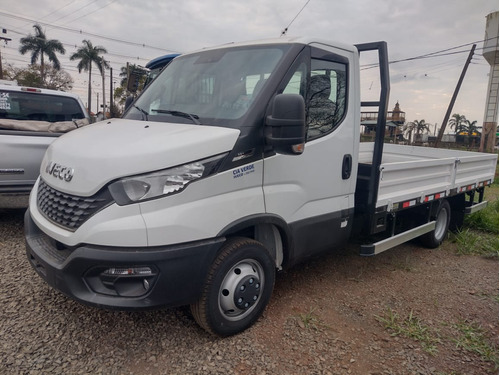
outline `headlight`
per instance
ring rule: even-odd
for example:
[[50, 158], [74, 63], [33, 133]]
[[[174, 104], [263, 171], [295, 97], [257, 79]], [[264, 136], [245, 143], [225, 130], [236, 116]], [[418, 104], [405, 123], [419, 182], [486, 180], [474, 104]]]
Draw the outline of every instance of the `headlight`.
[[223, 159], [228, 154], [224, 154], [210, 158], [155, 172], [124, 178], [113, 183], [109, 186], [109, 190], [112, 196], [118, 205], [125, 205], [144, 201], [164, 196], [182, 191], [190, 182], [203, 178], [215, 173]]

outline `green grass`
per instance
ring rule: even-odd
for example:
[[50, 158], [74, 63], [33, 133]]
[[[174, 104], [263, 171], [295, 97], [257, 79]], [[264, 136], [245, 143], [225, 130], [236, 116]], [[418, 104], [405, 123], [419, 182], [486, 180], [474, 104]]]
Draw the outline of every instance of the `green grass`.
[[330, 329], [331, 327], [324, 323], [315, 313], [316, 308], [312, 308], [306, 313], [300, 313], [298, 316], [298, 323], [299, 327], [306, 329], [313, 329], [319, 331], [325, 328]]
[[475, 229], [483, 231], [490, 233], [499, 234], [499, 200], [492, 201], [494, 202], [489, 202], [487, 207], [480, 211], [473, 214], [467, 216], [465, 220], [464, 225], [471, 229]]
[[492, 258], [499, 258], [499, 238], [497, 234], [478, 231], [467, 228], [459, 231], [452, 235], [452, 241], [457, 244], [457, 253], [460, 255], [477, 255]]
[[[424, 351], [434, 356], [438, 354], [437, 344], [442, 343], [442, 341], [438, 331], [432, 329], [423, 322], [411, 311], [407, 317], [402, 317], [392, 309], [388, 307], [383, 316], [375, 316], [376, 319], [384, 325], [384, 328], [390, 331], [392, 336], [400, 336], [412, 339], [420, 343]], [[499, 368], [499, 356], [498, 345], [491, 341], [484, 330], [479, 323], [462, 320], [457, 323], [451, 325], [455, 332], [451, 337], [443, 338], [446, 341], [455, 343], [456, 347], [479, 356], [483, 361], [492, 363], [496, 372]]]
[[402, 318], [395, 311], [390, 308], [388, 308], [383, 317], [377, 316], [375, 318], [384, 325], [384, 328], [392, 331], [391, 336], [403, 336], [414, 340], [420, 342], [423, 350], [432, 355], [436, 355], [438, 351], [437, 348], [437, 344], [441, 342], [440, 338], [437, 332], [433, 331], [427, 326], [417, 317], [411, 311], [407, 317]]
[[452, 236], [452, 241], [457, 244], [457, 253], [461, 255], [477, 255], [499, 259], [499, 202], [497, 198], [495, 201], [489, 203], [487, 207], [480, 211], [466, 217], [463, 228]]
[[459, 333], [459, 338], [454, 340], [456, 344], [456, 346], [478, 355], [485, 361], [490, 362], [495, 366], [495, 372], [499, 367], [499, 355], [498, 348], [489, 343], [485, 333], [482, 327], [478, 323], [465, 321], [461, 321], [453, 326]]
[[315, 308], [311, 308], [308, 313], [300, 313], [298, 317], [299, 317], [299, 319], [298, 323], [301, 328], [312, 328], [316, 330], [318, 330], [318, 325], [320, 325], [320, 321], [318, 317], [314, 314]]

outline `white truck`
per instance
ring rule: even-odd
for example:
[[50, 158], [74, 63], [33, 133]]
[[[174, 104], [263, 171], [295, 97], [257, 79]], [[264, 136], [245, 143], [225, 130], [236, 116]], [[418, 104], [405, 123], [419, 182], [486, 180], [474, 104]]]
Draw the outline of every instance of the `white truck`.
[[28, 206], [28, 196], [39, 174], [41, 161], [49, 144], [64, 133], [88, 124], [89, 120], [86, 109], [77, 95], [60, 91], [19, 86], [14, 82], [3, 81], [0, 85], [0, 208], [19, 208]]
[[[484, 207], [483, 191], [494, 179], [496, 155], [383, 144], [389, 85], [387, 53], [385, 41], [353, 46], [306, 38], [282, 38], [275, 40], [225, 45], [178, 56], [151, 84], [120, 119], [114, 119], [73, 131], [53, 143], [45, 154], [25, 218], [26, 254], [35, 271], [51, 286], [82, 303], [105, 308], [136, 309], [189, 305], [195, 319], [207, 331], [222, 336], [235, 334], [251, 326], [263, 312], [272, 293], [276, 272], [318, 253], [338, 249], [350, 239], [363, 235], [362, 255], [372, 255], [419, 236], [429, 247], [437, 247], [443, 241], [450, 225], [460, 226], [465, 213]], [[378, 50], [382, 88], [379, 102], [360, 102], [359, 53]], [[377, 106], [379, 115], [375, 143], [360, 144], [360, 106]]]

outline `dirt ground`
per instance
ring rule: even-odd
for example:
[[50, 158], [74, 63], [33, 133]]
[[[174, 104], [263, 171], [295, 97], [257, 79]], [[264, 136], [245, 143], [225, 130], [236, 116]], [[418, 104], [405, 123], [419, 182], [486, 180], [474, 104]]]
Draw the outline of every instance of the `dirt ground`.
[[449, 240], [436, 250], [423, 249], [417, 242], [402, 245], [371, 258], [360, 257], [355, 246], [338, 253], [325, 254], [278, 275], [272, 298], [263, 315], [255, 325], [243, 333], [223, 339], [209, 335], [198, 326], [186, 308], [140, 312], [109, 311], [85, 306], [67, 298], [44, 283], [31, 268], [24, 252], [23, 215], [21, 211], [0, 211], [0, 270], [3, 276], [0, 297], [0, 374], [169, 374], [310, 375], [368, 375], [385, 374], [480, 375], [497, 373], [499, 328], [499, 259], [468, 255], [457, 255], [456, 244]]
[[[463, 340], [463, 327], [481, 327], [483, 343], [498, 350], [498, 261], [480, 257], [455, 255], [454, 243], [448, 241], [437, 250], [427, 250], [412, 242], [371, 258], [360, 258], [352, 247], [346, 254], [323, 256], [279, 276], [273, 297], [264, 317], [253, 331], [268, 348], [274, 348], [283, 362], [296, 364], [297, 373], [310, 373], [318, 359], [333, 364], [330, 373], [375, 374], [479, 374], [496, 373], [495, 364], [485, 360], [478, 354], [457, 344]], [[385, 321], [393, 321], [395, 327], [408, 327], [409, 332], [415, 331], [415, 339], [386, 327]]]

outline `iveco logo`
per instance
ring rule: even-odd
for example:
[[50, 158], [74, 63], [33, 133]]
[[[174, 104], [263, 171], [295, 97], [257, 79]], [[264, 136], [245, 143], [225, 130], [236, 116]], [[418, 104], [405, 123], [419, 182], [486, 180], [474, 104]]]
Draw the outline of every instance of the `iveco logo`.
[[48, 174], [65, 181], [68, 182], [73, 178], [74, 170], [73, 168], [63, 166], [59, 164], [54, 162], [50, 162], [47, 166], [45, 170]]

